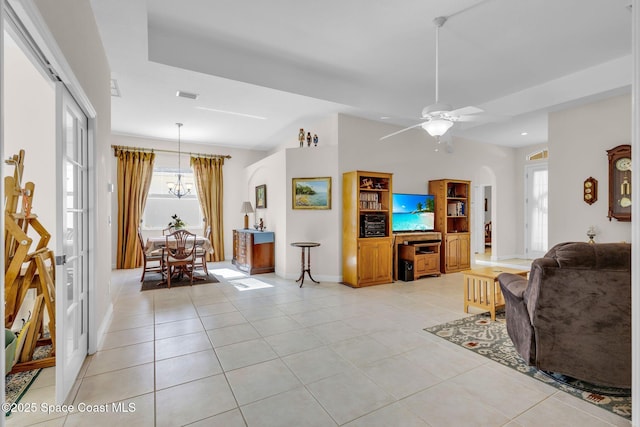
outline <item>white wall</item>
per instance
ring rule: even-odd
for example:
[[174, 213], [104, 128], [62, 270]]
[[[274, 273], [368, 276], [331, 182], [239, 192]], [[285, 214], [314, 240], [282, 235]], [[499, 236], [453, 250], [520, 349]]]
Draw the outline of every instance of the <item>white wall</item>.
[[[342, 206], [341, 193], [339, 184], [342, 178], [338, 171], [338, 145], [327, 145], [320, 147], [286, 149], [286, 211], [287, 225], [286, 270], [285, 277], [297, 279], [300, 274], [300, 264], [301, 248], [291, 247], [290, 243], [298, 241], [305, 241], [318, 242], [321, 246], [311, 249], [311, 269], [314, 279], [322, 281], [340, 281], [342, 276], [341, 269], [341, 259], [342, 231], [341, 220]], [[313, 178], [316, 177], [331, 177], [331, 210], [322, 210], [292, 209], [292, 203], [293, 193], [292, 178]]]
[[321, 118], [313, 118], [301, 119], [297, 123], [290, 126], [291, 130], [290, 137], [268, 153], [271, 154], [290, 148], [300, 148], [298, 139], [299, 129], [304, 129], [305, 135], [305, 147], [307, 147], [306, 138], [306, 133], [311, 131], [311, 135], [317, 134], [319, 139], [318, 147], [323, 147], [333, 145], [338, 145], [338, 114], [334, 114]]
[[[267, 184], [267, 209], [257, 210], [255, 215], [249, 217], [252, 224], [255, 217], [263, 218], [267, 229], [275, 232], [275, 271], [278, 276], [296, 280], [300, 274], [300, 249], [290, 245], [294, 241], [312, 241], [320, 243], [319, 247], [312, 249], [311, 261], [313, 278], [317, 280], [337, 282], [341, 280], [341, 224], [341, 193], [336, 186], [341, 179], [337, 171], [338, 150], [337, 145], [337, 130], [338, 116], [334, 115], [317, 122], [314, 126], [304, 129], [319, 135], [319, 146], [304, 147], [300, 148], [296, 133], [291, 140], [281, 145], [282, 149], [248, 167], [246, 171], [247, 195], [255, 209], [255, 186]], [[332, 207], [328, 210], [292, 210], [292, 178], [332, 177]]]
[[[32, 181], [35, 185], [32, 212], [37, 215], [40, 222], [52, 236], [48, 247], [55, 250], [56, 214], [56, 171], [52, 161], [56, 157], [55, 110], [55, 88], [53, 82], [45, 77], [10, 38], [6, 36], [4, 48], [4, 86], [5, 118], [4, 151], [7, 158], [19, 153], [21, 149], [25, 149], [24, 172], [22, 184]], [[34, 239], [31, 249], [35, 249], [40, 237], [31, 228], [28, 234]], [[15, 168], [11, 166], [5, 166], [7, 175], [13, 175]]]
[[[256, 223], [261, 217], [267, 230], [274, 232], [275, 238], [274, 248], [275, 252], [275, 273], [279, 276], [286, 277], [287, 220], [286, 213], [286, 158], [285, 151], [281, 150], [247, 167], [245, 171], [245, 181], [248, 185], [244, 191], [244, 200], [250, 201], [256, 213], [249, 215], [250, 225]], [[255, 200], [255, 188], [259, 185], [266, 185], [266, 209], [256, 209]], [[237, 228], [243, 228], [240, 224]], [[238, 205], [238, 212], [241, 205]]]
[[[631, 144], [631, 95], [622, 95], [574, 108], [549, 114], [549, 246], [565, 241], [587, 241], [586, 232], [589, 226], [594, 225], [597, 231], [596, 242], [608, 242], [631, 241], [631, 223], [608, 219], [608, 162], [606, 150], [613, 148], [621, 144]], [[590, 206], [583, 201], [583, 183], [590, 175], [598, 180], [598, 201]]]
[[[249, 192], [246, 182], [245, 168], [264, 156], [265, 152], [252, 150], [236, 149], [227, 147], [196, 144], [181, 139], [182, 158], [181, 162], [182, 168], [187, 168], [189, 164], [189, 152], [208, 154], [230, 155], [232, 159], [226, 159], [223, 168], [223, 218], [225, 259], [231, 259], [233, 240], [232, 229], [243, 227], [244, 215], [239, 212], [242, 202], [246, 200], [251, 200], [254, 206], [254, 194]], [[177, 130], [175, 140], [165, 140], [142, 138], [112, 134], [111, 139], [112, 144], [132, 147], [161, 149], [166, 150], [177, 150]], [[177, 154], [159, 152], [156, 156], [155, 166], [177, 167]], [[112, 233], [110, 237], [114, 249], [117, 242], [117, 192], [113, 192], [111, 196], [112, 215], [113, 221]], [[111, 148], [110, 152], [111, 156], [109, 160], [111, 169], [110, 182], [117, 184], [117, 166], [116, 159]], [[115, 267], [115, 249], [111, 253], [112, 263]], [[167, 221], [171, 213], [167, 213]], [[253, 219], [250, 213], [250, 223]]]
[[[494, 217], [493, 234], [494, 240], [492, 251], [495, 256], [502, 258], [509, 257], [518, 252], [514, 238], [516, 223], [514, 212], [518, 190], [515, 184], [515, 149], [461, 139], [453, 139], [454, 153], [448, 153], [444, 150], [434, 151], [437, 145], [434, 139], [421, 129], [411, 130], [382, 141], [378, 138], [399, 129], [395, 126], [340, 114], [339, 119], [339, 174], [352, 170], [367, 170], [393, 173], [393, 192], [419, 193], [427, 191], [428, 180], [445, 178], [471, 180], [473, 186], [492, 185], [492, 209]], [[480, 206], [472, 205], [471, 210], [484, 209], [484, 204]]]

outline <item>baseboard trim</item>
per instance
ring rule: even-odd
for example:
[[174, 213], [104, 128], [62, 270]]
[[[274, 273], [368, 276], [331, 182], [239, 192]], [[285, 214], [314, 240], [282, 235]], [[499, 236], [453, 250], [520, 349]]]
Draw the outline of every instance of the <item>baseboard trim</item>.
[[102, 345], [104, 341], [107, 332], [111, 323], [113, 316], [113, 304], [114, 303], [110, 302], [107, 308], [107, 310], [99, 327], [97, 331], [96, 348], [94, 349], [89, 348], [89, 354], [95, 353]]

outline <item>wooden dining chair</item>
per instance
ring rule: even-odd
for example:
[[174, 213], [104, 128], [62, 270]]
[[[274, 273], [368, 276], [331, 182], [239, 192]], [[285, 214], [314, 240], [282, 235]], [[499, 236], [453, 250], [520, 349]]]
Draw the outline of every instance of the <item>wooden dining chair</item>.
[[[206, 275], [208, 275], [207, 260], [207, 252], [203, 246], [196, 246], [196, 261], [197, 263], [196, 268], [202, 268]], [[204, 236], [205, 240], [210, 243], [211, 231], [211, 227], [207, 226], [205, 230]], [[197, 262], [200, 261], [200, 263]]]
[[195, 267], [195, 259], [196, 254], [195, 239], [196, 235], [186, 230], [180, 229], [166, 236], [166, 244], [164, 250], [164, 257], [163, 262], [167, 272], [167, 280], [168, 288], [171, 288], [171, 279], [179, 267], [181, 273], [186, 273], [190, 278], [191, 285], [193, 282], [193, 274]]
[[163, 236], [168, 235], [174, 232], [175, 231], [174, 227], [170, 227], [172, 226], [165, 228], [162, 231]]
[[[143, 282], [146, 272], [163, 272], [163, 267], [162, 263], [163, 259], [162, 254], [162, 250], [156, 250], [149, 254], [146, 253], [144, 240], [142, 236], [141, 230], [142, 229], [138, 228], [137, 232], [143, 255], [143, 268], [142, 275], [140, 281]], [[157, 261], [157, 265], [153, 264]]]

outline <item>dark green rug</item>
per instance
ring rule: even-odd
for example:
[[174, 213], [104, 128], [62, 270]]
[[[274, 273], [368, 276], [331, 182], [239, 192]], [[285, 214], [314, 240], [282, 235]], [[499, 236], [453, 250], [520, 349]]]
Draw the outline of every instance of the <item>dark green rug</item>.
[[5, 379], [5, 416], [10, 415], [13, 409], [13, 405], [17, 404], [26, 393], [41, 371], [41, 369], [35, 369], [33, 370], [25, 371], [7, 375]]
[[489, 313], [485, 313], [467, 317], [440, 325], [426, 328], [424, 330], [490, 359], [527, 375], [581, 399], [627, 419], [631, 420], [631, 390], [598, 386], [568, 377], [544, 372], [527, 365], [517, 353], [507, 332], [504, 312], [497, 314], [496, 321], [491, 321]]
[[[37, 378], [41, 371], [41, 369], [30, 370], [6, 375], [5, 380], [5, 416], [9, 416], [13, 410], [15, 404], [19, 403], [21, 398], [25, 395], [29, 388]], [[51, 354], [51, 345], [37, 346], [34, 352], [33, 361], [47, 357]]]
[[[159, 273], [147, 273], [141, 287], [141, 291], [160, 289], [164, 289], [168, 288], [167, 282], [163, 282], [163, 276]], [[196, 272], [194, 275], [193, 286], [197, 285], [215, 283], [219, 282], [216, 277], [211, 274], [205, 275], [204, 272]], [[189, 286], [191, 285], [189, 278], [185, 276], [179, 279], [172, 279], [171, 284], [172, 288], [176, 287]]]

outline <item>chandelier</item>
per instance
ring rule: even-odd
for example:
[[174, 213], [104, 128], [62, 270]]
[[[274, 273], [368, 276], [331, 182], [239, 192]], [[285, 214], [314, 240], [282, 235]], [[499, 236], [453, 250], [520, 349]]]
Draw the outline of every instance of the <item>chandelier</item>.
[[182, 123], [175, 123], [178, 127], [178, 170], [176, 182], [170, 182], [167, 184], [169, 193], [176, 196], [179, 199], [191, 192], [191, 183], [183, 183], [181, 171], [181, 143], [180, 132], [183, 125]]

